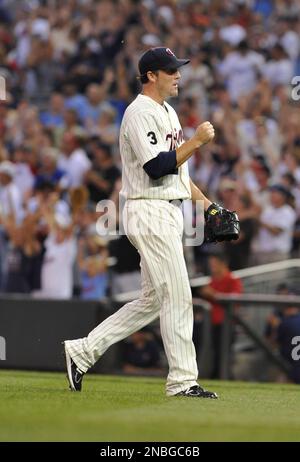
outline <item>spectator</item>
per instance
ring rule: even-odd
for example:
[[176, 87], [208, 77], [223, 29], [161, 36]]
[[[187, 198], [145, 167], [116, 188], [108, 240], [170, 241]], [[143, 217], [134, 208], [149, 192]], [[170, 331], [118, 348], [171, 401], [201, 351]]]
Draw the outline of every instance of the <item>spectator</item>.
[[229, 267], [231, 271], [249, 267], [249, 261], [251, 248], [251, 244], [256, 232], [256, 223], [257, 209], [249, 193], [244, 193], [236, 196], [236, 206], [232, 208], [237, 211], [240, 221], [240, 232], [239, 239], [230, 243], [229, 242], [225, 243], [225, 250], [228, 257]]
[[58, 160], [58, 151], [54, 148], [45, 148], [41, 153], [39, 169], [36, 176], [35, 181], [34, 187], [37, 188], [44, 183], [47, 182], [53, 185], [58, 190], [60, 186], [64, 187], [63, 186], [67, 180], [66, 176], [66, 172], [57, 166]]
[[63, 83], [62, 87], [62, 91], [65, 98], [65, 108], [68, 110], [74, 110], [78, 118], [79, 119], [81, 111], [82, 111], [84, 106], [86, 103], [86, 98], [83, 94], [79, 93], [78, 88], [76, 81], [71, 80], [67, 80]]
[[118, 143], [118, 128], [115, 122], [116, 116], [116, 110], [112, 107], [104, 108], [98, 120], [96, 125], [91, 129], [91, 134], [100, 138], [102, 142], [114, 148]]
[[[208, 299], [212, 302], [211, 311], [212, 335], [212, 348], [213, 356], [211, 378], [220, 378], [221, 368], [221, 348], [222, 330], [224, 319], [224, 308], [218, 303], [216, 297], [219, 293], [232, 294], [238, 294], [242, 292], [242, 284], [240, 279], [236, 277], [231, 273], [225, 256], [216, 254], [209, 257], [209, 264], [211, 275], [211, 280], [208, 285], [200, 289], [201, 296]], [[233, 338], [231, 340], [233, 343]]]
[[43, 259], [41, 274], [41, 290], [36, 292], [35, 296], [46, 298], [59, 299], [67, 299], [71, 297], [73, 290], [73, 267], [76, 256], [76, 244], [73, 232], [72, 221], [65, 216], [60, 214], [50, 215], [49, 212], [45, 212], [50, 228], [50, 232], [44, 244], [45, 248], [44, 261]]
[[62, 95], [58, 93], [55, 93], [51, 95], [49, 104], [50, 106], [49, 110], [42, 111], [40, 114], [40, 120], [43, 125], [47, 127], [55, 128], [59, 128], [63, 126], [64, 122], [63, 114], [64, 108], [64, 99]]
[[17, 226], [13, 219], [8, 219], [5, 224], [7, 234], [9, 238], [9, 244], [5, 259], [5, 274], [3, 284], [3, 291], [9, 293], [28, 293], [40, 289], [41, 268], [44, 250], [36, 235], [36, 231], [35, 220], [29, 219], [25, 219], [21, 225]]
[[125, 235], [121, 235], [118, 239], [112, 240], [109, 247], [111, 256], [116, 258], [116, 263], [113, 269], [113, 284], [112, 286], [113, 294], [128, 292], [129, 291], [140, 290], [141, 286], [140, 263], [140, 257], [137, 251], [133, 246]]
[[288, 205], [289, 191], [282, 185], [277, 184], [271, 187], [270, 205], [264, 207], [259, 220], [259, 229], [257, 239], [255, 243], [255, 252], [253, 256], [255, 264], [268, 263], [289, 258], [292, 247], [293, 231], [296, 218], [296, 214], [292, 207]]
[[43, 180], [38, 183], [34, 189], [32, 195], [26, 203], [26, 212], [28, 216], [33, 215], [37, 215], [41, 223], [45, 223], [45, 218], [42, 212], [44, 207], [52, 207], [55, 212], [66, 216], [70, 216], [70, 209], [69, 205], [65, 200], [61, 199], [53, 183], [46, 180]]
[[281, 45], [277, 43], [271, 51], [271, 58], [263, 67], [263, 74], [270, 82], [273, 87], [277, 85], [287, 85], [291, 82], [293, 75], [293, 65], [291, 61]]
[[213, 83], [213, 79], [209, 68], [203, 61], [203, 55], [200, 51], [195, 51], [191, 56], [190, 63], [183, 67], [181, 71], [181, 84], [184, 89], [184, 97], [194, 98], [198, 101], [198, 105], [197, 109], [201, 116], [202, 120], [206, 120], [208, 113], [208, 103], [207, 99], [208, 97], [207, 90], [211, 87]]
[[110, 146], [100, 142], [93, 143], [92, 150], [93, 162], [92, 167], [86, 174], [86, 184], [89, 191], [90, 199], [92, 202], [97, 203], [104, 199], [108, 199], [114, 188], [116, 180], [120, 177], [120, 171], [116, 166], [113, 159]]
[[13, 151], [14, 171], [14, 183], [18, 188], [23, 198], [25, 199], [29, 196], [33, 186], [35, 179], [34, 175], [32, 172], [28, 163], [27, 154], [28, 150], [27, 150], [26, 146], [20, 146]]
[[[296, 345], [293, 339], [300, 334], [300, 309], [291, 305], [274, 310], [268, 317], [265, 330], [265, 336], [272, 348], [279, 351], [282, 357], [290, 367], [290, 373], [284, 378], [300, 384], [300, 362], [294, 359], [292, 352]], [[281, 295], [297, 295], [297, 291], [289, 285], [282, 283], [277, 287], [277, 293]], [[276, 370], [273, 378], [277, 381], [283, 381], [282, 374], [280, 376]], [[273, 372], [269, 366], [269, 374]]]
[[219, 32], [220, 38], [224, 41], [228, 42], [231, 46], [236, 46], [245, 42], [243, 42], [246, 38], [246, 32], [245, 28], [240, 25], [242, 24], [238, 24], [236, 19], [235, 16], [229, 15], [225, 18], [225, 23], [223, 27], [221, 28]]
[[31, 35], [31, 41], [30, 50], [28, 55], [26, 64], [27, 70], [25, 74], [25, 87], [26, 95], [29, 99], [31, 103], [36, 104], [39, 108], [43, 108], [46, 104], [51, 94], [52, 89], [53, 89], [57, 71], [57, 64], [54, 56], [52, 44], [48, 37], [44, 37], [37, 33]]
[[[282, 310], [276, 308], [271, 312], [267, 318], [264, 335], [272, 348], [277, 348], [277, 331], [278, 327], [281, 322], [283, 314]], [[281, 295], [289, 295], [293, 294], [292, 288], [284, 282], [277, 285], [276, 294]]]
[[[90, 84], [87, 89], [86, 95], [86, 99], [82, 107], [81, 112], [79, 115], [81, 121], [85, 126], [85, 127], [91, 131], [93, 130], [93, 127], [95, 127], [99, 118], [104, 110], [111, 109], [113, 110], [113, 108], [108, 102], [104, 100], [105, 94], [110, 81], [111, 80], [107, 80], [102, 86], [97, 84]], [[107, 79], [111, 78], [107, 73]]]
[[291, 366], [291, 370], [289, 376], [290, 380], [300, 385], [300, 360], [295, 357], [292, 352], [296, 344], [294, 340], [297, 339], [299, 340], [300, 335], [300, 311], [298, 307], [290, 306], [283, 309], [283, 315], [282, 320], [278, 327], [278, 335], [277, 339], [280, 352], [282, 356]]
[[0, 187], [1, 185], [0, 194], [0, 221], [2, 217], [6, 218], [11, 215], [13, 216], [17, 224], [21, 222], [24, 216], [21, 193], [17, 186], [14, 182], [15, 172], [15, 168], [14, 164], [9, 161], [4, 161], [0, 163]]
[[160, 352], [159, 347], [152, 332], [149, 328], [144, 328], [144, 329], [133, 334], [123, 343], [123, 364], [122, 369], [124, 373], [135, 375], [159, 375], [163, 373], [163, 369], [160, 363]]
[[77, 259], [80, 272], [81, 292], [81, 299], [88, 300], [88, 299], [99, 300], [107, 295], [108, 278], [107, 274], [108, 254], [105, 241], [101, 237], [96, 234], [85, 237], [82, 237], [79, 243], [79, 247]]
[[87, 172], [91, 167], [91, 163], [82, 147], [82, 141], [81, 137], [77, 134], [72, 132], [65, 132], [62, 139], [62, 146], [61, 148], [63, 153], [58, 162], [58, 167], [63, 170], [67, 173], [67, 179], [65, 187], [68, 188], [76, 187], [82, 185], [84, 181], [84, 177]]
[[218, 192], [219, 202], [226, 208], [231, 210], [235, 210], [236, 206], [236, 200], [238, 193], [238, 189], [237, 191], [238, 186], [237, 182], [229, 177], [224, 177], [220, 180]]
[[270, 200], [270, 184], [271, 170], [263, 154], [254, 152], [251, 160], [249, 166], [250, 168], [245, 170], [244, 179], [246, 183], [246, 188], [253, 193], [255, 197], [259, 197], [259, 202], [263, 208], [268, 205]]
[[263, 55], [250, 49], [247, 41], [244, 40], [240, 42], [235, 51], [229, 52], [223, 61], [221, 62], [218, 70], [225, 79], [226, 79], [228, 91], [231, 97], [231, 102], [236, 102], [243, 95], [248, 94], [254, 89], [257, 82], [257, 74], [261, 71], [264, 61]]
[[63, 126], [63, 130], [59, 132], [59, 135], [63, 135], [65, 131], [69, 132], [76, 131], [74, 132], [79, 131], [80, 127], [78, 115], [75, 109], [74, 109], [68, 108], [70, 109], [65, 109], [63, 115], [64, 122]]

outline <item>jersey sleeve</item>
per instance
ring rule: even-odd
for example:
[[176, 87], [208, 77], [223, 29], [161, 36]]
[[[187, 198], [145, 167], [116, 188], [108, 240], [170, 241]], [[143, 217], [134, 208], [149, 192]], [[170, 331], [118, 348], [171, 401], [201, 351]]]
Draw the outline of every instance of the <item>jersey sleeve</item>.
[[156, 157], [160, 152], [168, 150], [154, 115], [146, 112], [147, 113], [140, 113], [134, 117], [128, 122], [126, 132], [126, 137], [138, 160], [142, 166], [150, 160]]

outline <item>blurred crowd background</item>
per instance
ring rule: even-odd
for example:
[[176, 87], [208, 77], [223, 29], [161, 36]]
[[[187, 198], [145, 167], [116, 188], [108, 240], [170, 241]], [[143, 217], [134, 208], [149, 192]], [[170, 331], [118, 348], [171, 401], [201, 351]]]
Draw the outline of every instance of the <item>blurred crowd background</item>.
[[[168, 46], [181, 58], [191, 58], [191, 63], [181, 68], [180, 96], [170, 101], [177, 111], [187, 140], [200, 122], [210, 120], [217, 130], [214, 142], [196, 152], [189, 162], [191, 178], [210, 198], [239, 213], [241, 221], [241, 238], [223, 248], [231, 270], [299, 255], [300, 237], [300, 117], [297, 84], [292, 78], [300, 74], [300, 3], [296, 0], [214, 0], [208, 1], [136, 0], [0, 0], [0, 73], [7, 81], [7, 100], [0, 102], [0, 285], [3, 293], [27, 293], [37, 297], [98, 299], [106, 295], [112, 276], [115, 293], [139, 288], [139, 258], [125, 236], [104, 238], [97, 233], [96, 224], [99, 217], [96, 206], [102, 199], [111, 199], [117, 204], [121, 181], [118, 133], [124, 110], [142, 88], [136, 74], [139, 56], [150, 47]], [[187, 249], [189, 275], [208, 274], [211, 246], [204, 245]]]

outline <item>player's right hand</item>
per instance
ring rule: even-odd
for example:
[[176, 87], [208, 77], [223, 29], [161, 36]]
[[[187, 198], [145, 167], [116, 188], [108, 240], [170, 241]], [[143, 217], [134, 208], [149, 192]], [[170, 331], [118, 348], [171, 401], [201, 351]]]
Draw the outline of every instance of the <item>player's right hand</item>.
[[214, 128], [212, 124], [210, 122], [206, 121], [197, 127], [194, 137], [196, 140], [200, 145], [205, 144], [209, 142], [214, 138], [215, 134]]

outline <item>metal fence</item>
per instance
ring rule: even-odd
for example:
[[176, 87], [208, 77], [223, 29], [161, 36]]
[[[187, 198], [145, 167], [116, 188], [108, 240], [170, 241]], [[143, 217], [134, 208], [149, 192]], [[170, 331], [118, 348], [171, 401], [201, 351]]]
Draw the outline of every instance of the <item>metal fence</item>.
[[[300, 306], [300, 297], [276, 295], [280, 284], [285, 283], [294, 288], [300, 288], [300, 259], [291, 259], [236, 271], [232, 273], [241, 279], [243, 286], [243, 295], [220, 295], [217, 300], [224, 305], [226, 314], [221, 345], [221, 378], [226, 379], [231, 378], [230, 370], [232, 369], [232, 364], [239, 355], [245, 357], [248, 352], [256, 362], [252, 365], [256, 372], [249, 376], [249, 380], [268, 380], [266, 372], [266, 365], [273, 364], [281, 371], [288, 373], [289, 367], [275, 350], [274, 352], [266, 341], [264, 336], [268, 315], [277, 307], [281, 307], [292, 302], [297, 306]], [[199, 298], [193, 298], [194, 308], [202, 311], [203, 317], [203, 333], [201, 346], [197, 353], [200, 374], [208, 377], [210, 368], [211, 346], [210, 330], [211, 326], [210, 319], [210, 304]], [[211, 277], [206, 276], [190, 279], [191, 286], [194, 290], [202, 287], [209, 283]], [[140, 296], [138, 291], [119, 294], [116, 298], [121, 304]], [[236, 336], [234, 344], [230, 347], [231, 328], [233, 320], [236, 327]], [[237, 303], [239, 307], [238, 314], [234, 312], [233, 307]]]
[[[232, 359], [234, 351], [231, 351], [231, 333], [234, 323], [241, 327], [247, 336], [251, 338], [254, 344], [265, 356], [269, 360], [283, 372], [289, 375], [290, 369], [289, 364], [281, 357], [279, 353], [274, 351], [266, 341], [262, 335], [246, 321], [240, 313], [240, 310], [236, 311], [235, 307], [238, 305], [243, 307], [250, 306], [255, 309], [259, 310], [263, 309], [266, 305], [280, 308], [288, 306], [300, 307], [300, 296], [288, 295], [271, 295], [255, 294], [233, 295], [221, 294], [217, 297], [219, 303], [222, 304], [225, 310], [225, 317], [222, 329], [221, 350], [220, 354], [221, 360], [221, 378], [225, 380], [231, 378], [230, 372]], [[194, 299], [195, 306], [202, 307], [202, 299]]]
[[[100, 301], [86, 302], [75, 300], [60, 301], [50, 300], [43, 301], [22, 296], [0, 297], [0, 367], [63, 370], [64, 365], [60, 355], [60, 342], [66, 338], [75, 338], [87, 333], [100, 322], [124, 303], [139, 296], [139, 292], [130, 292]], [[271, 349], [264, 339], [264, 329], [267, 315], [272, 309], [286, 305], [300, 306], [300, 296], [275, 295], [278, 284], [287, 281], [290, 285], [299, 286], [300, 276], [300, 258], [235, 272], [242, 280], [245, 292], [241, 295], [220, 295], [218, 301], [224, 305], [226, 315], [222, 333], [221, 352], [221, 378], [226, 379], [231, 378], [230, 371], [237, 357], [251, 351], [264, 357], [264, 364], [273, 364], [282, 371], [288, 372], [288, 366], [277, 353]], [[211, 339], [210, 304], [202, 299], [194, 298], [194, 308], [202, 312], [202, 337], [197, 352], [200, 376], [205, 377], [209, 376], [211, 348]], [[113, 372], [119, 355], [118, 350], [113, 347], [96, 368], [97, 371]], [[190, 281], [193, 288], [201, 287], [209, 282], [210, 278], [202, 277]], [[237, 336], [233, 347], [230, 341], [233, 322], [237, 328]], [[249, 379], [262, 380], [265, 379], [257, 374]], [[238, 313], [233, 307], [239, 304]]]

